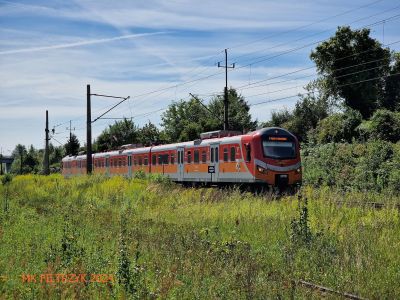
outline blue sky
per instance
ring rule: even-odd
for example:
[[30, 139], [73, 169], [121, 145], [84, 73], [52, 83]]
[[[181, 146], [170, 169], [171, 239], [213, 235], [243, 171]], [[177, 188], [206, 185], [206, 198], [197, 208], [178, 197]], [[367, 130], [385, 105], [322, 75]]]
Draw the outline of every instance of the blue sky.
[[[250, 104], [295, 95], [303, 91], [303, 86], [316, 75], [313, 68], [289, 75], [285, 74], [314, 65], [309, 58], [310, 51], [321, 41], [332, 35], [338, 26], [348, 24], [355, 28], [369, 26], [373, 37], [386, 45], [399, 41], [400, 1], [295, 1], [291, 0], [271, 1], [260, 0], [188, 1], [184, 0], [112, 1], [91, 0], [61, 1], [0, 0], [0, 146], [6, 155], [19, 143], [42, 148], [44, 143], [45, 109], [49, 110], [51, 128], [57, 126], [52, 144], [66, 143], [70, 119], [81, 144], [85, 141], [86, 84], [91, 84], [92, 92], [131, 97], [131, 99], [110, 113], [109, 117], [132, 117], [139, 126], [149, 121], [159, 125], [162, 111], [154, 111], [167, 107], [173, 100], [189, 99], [189, 92], [200, 95], [207, 103], [214, 94], [222, 92], [225, 80], [223, 70], [217, 68], [216, 63], [224, 59], [223, 49], [228, 48], [229, 63], [236, 62], [236, 68], [229, 71], [229, 85], [238, 89]], [[253, 118], [262, 121], [268, 120], [273, 110], [294, 107], [297, 97], [251, 107]], [[114, 104], [116, 100], [93, 97], [93, 119]], [[99, 120], [93, 124], [93, 137], [97, 136], [106, 126], [115, 121]], [[279, 75], [283, 77], [263, 82], [262, 86], [254, 83]], [[400, 42], [389, 47], [398, 51]], [[310, 45], [296, 51], [286, 52], [305, 45]]]

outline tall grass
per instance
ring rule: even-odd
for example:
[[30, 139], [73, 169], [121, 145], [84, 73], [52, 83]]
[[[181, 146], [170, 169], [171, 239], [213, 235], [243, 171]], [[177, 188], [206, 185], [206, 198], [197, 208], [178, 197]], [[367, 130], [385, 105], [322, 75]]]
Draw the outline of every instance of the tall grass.
[[[0, 186], [1, 201], [8, 199], [9, 207], [0, 211], [0, 275], [7, 276], [7, 280], [0, 281], [0, 298], [52, 299], [125, 298], [147, 299], [162, 298], [185, 299], [206, 299], [213, 298], [232, 299], [287, 298], [319, 298], [321, 294], [293, 284], [293, 280], [302, 279], [369, 298], [400, 298], [400, 264], [400, 223], [398, 210], [392, 208], [376, 210], [367, 207], [346, 205], [346, 201], [363, 198], [364, 194], [356, 192], [338, 194], [329, 188], [317, 189], [310, 187], [303, 188], [301, 200], [296, 196], [285, 196], [277, 200], [268, 196], [257, 196], [232, 190], [182, 188], [165, 180], [127, 179], [120, 177], [107, 178], [96, 176], [65, 179], [57, 175], [47, 177], [27, 175], [18, 177]], [[22, 283], [21, 275], [42, 273], [112, 274], [115, 282], [99, 283]], [[392, 197], [391, 202], [399, 202], [400, 198]], [[375, 200], [385, 201], [376, 193]], [[339, 203], [335, 202], [338, 198], [345, 199]]]

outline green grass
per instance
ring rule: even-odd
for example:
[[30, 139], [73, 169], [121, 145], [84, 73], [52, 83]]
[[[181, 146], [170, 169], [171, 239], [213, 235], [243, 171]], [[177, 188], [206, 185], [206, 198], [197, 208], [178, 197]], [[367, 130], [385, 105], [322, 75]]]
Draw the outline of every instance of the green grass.
[[[48, 177], [27, 175], [15, 177], [12, 181], [0, 186], [0, 275], [7, 276], [7, 280], [0, 281], [0, 298], [37, 299], [85, 299], [124, 298], [220, 299], [319, 298], [322, 294], [292, 284], [292, 280], [303, 279], [341, 291], [349, 292], [368, 298], [400, 298], [400, 227], [399, 212], [393, 208], [378, 210], [360, 206], [353, 207], [344, 204], [349, 201], [380, 201], [389, 204], [400, 203], [400, 198], [385, 199], [378, 193], [367, 195], [359, 192], [337, 193], [329, 188], [318, 189], [307, 187], [302, 189], [303, 200], [299, 202], [296, 195], [277, 199], [272, 196], [257, 197], [251, 194], [242, 194], [235, 190], [225, 191], [213, 188], [195, 189], [183, 188], [161, 180], [127, 179], [116, 177], [109, 179], [97, 176], [67, 179], [54, 175]], [[54, 284], [22, 283], [21, 274], [86, 273], [114, 274], [115, 283], [58, 283]], [[339, 199], [345, 203], [335, 203]]]

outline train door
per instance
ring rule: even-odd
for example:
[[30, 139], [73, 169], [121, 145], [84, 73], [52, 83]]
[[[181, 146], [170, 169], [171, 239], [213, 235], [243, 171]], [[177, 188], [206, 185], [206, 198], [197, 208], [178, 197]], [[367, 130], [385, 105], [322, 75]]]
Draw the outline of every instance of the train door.
[[131, 178], [132, 176], [132, 156], [130, 153], [128, 156], [128, 177]]
[[215, 173], [210, 173], [210, 180], [213, 182], [218, 182], [219, 176], [219, 144], [211, 144], [210, 147], [210, 152], [211, 150], [210, 157], [210, 165], [208, 166], [214, 167], [210, 170], [208, 171], [212, 171]]
[[105, 158], [105, 174], [106, 176], [110, 176], [110, 165], [109, 156], [108, 154]]
[[184, 147], [178, 147], [177, 149], [178, 161], [177, 159], [178, 165], [178, 170], [177, 168], [178, 176], [178, 181], [183, 181], [184, 179]]

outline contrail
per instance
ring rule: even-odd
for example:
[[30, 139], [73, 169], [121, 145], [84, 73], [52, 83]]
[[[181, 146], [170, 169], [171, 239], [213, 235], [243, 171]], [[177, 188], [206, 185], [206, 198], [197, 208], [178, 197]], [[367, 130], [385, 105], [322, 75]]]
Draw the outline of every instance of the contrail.
[[30, 48], [10, 50], [4, 51], [0, 51], [0, 55], [15, 54], [22, 53], [26, 53], [42, 51], [50, 50], [67, 48], [76, 47], [95, 44], [104, 43], [120, 40], [136, 38], [154, 35], [163, 34], [166, 32], [156, 32], [152, 33], [135, 34], [119, 36], [111, 38], [97, 39], [93, 40], [89, 40], [72, 43], [55, 45], [49, 46]]

